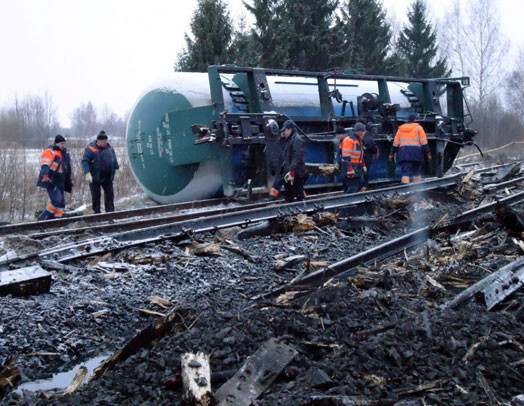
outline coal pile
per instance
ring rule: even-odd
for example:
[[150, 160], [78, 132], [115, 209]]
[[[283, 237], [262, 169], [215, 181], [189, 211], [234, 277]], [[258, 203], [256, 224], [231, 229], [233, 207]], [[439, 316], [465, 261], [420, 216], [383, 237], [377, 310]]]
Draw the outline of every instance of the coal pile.
[[77, 272], [54, 271], [51, 293], [27, 298], [0, 297], [2, 324], [0, 362], [9, 355], [19, 355], [18, 366], [24, 382], [69, 369], [86, 357], [117, 351], [145, 328], [171, 314], [179, 313], [163, 338], [154, 344], [137, 347], [127, 358], [114, 363], [102, 376], [96, 377], [72, 393], [55, 397], [52, 392], [9, 392], [1, 401], [6, 404], [148, 404], [153, 405], [182, 404], [181, 356], [188, 352], [203, 352], [210, 357], [212, 390], [216, 391], [268, 340], [275, 337], [299, 352], [253, 405], [336, 405], [353, 404], [380, 405], [465, 404], [472, 405], [509, 402], [515, 396], [524, 394], [524, 309], [524, 296], [519, 290], [488, 312], [481, 298], [476, 297], [454, 310], [440, 307], [464, 289], [520, 256], [524, 248], [523, 234], [510, 230], [494, 213], [468, 231], [436, 233], [424, 246], [357, 269], [349, 276], [262, 301], [257, 296], [294, 279], [410, 231], [424, 222], [435, 223], [471, 208], [484, 198], [469, 187], [455, 193], [439, 192], [417, 199], [396, 198], [373, 202], [355, 216], [350, 209], [338, 212], [332, 223], [321, 225], [313, 219], [294, 219], [281, 234], [240, 238], [242, 230], [231, 230], [124, 250], [113, 255], [74, 262]]

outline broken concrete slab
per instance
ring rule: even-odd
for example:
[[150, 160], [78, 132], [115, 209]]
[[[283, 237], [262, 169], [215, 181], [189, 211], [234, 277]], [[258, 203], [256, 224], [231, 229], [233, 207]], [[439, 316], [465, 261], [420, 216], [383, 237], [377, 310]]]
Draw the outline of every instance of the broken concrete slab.
[[28, 296], [41, 293], [48, 293], [51, 285], [51, 274], [43, 269], [38, 265], [13, 270], [0, 272], [0, 296], [5, 296], [9, 295], [16, 296]]
[[297, 351], [284, 343], [278, 342], [275, 338], [271, 338], [260, 347], [252, 356], [248, 357], [243, 365], [231, 379], [230, 379], [216, 391], [215, 396], [219, 406], [226, 406], [230, 405], [241, 406], [248, 406], [266, 390], [281, 372], [292, 360], [296, 356]]

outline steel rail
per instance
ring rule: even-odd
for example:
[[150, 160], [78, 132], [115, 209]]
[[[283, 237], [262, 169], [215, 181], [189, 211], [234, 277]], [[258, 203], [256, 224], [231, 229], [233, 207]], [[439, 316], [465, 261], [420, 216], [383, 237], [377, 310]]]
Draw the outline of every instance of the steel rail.
[[[53, 235], [53, 233], [42, 230], [57, 229], [66, 230], [64, 227], [72, 224], [81, 222], [89, 224], [112, 221], [131, 218], [139, 216], [161, 214], [177, 211], [198, 209], [216, 206], [223, 204], [235, 203], [235, 201], [227, 198], [217, 198], [204, 200], [169, 204], [142, 208], [117, 211], [109, 213], [92, 214], [86, 215], [69, 217], [36, 222], [19, 223], [0, 226], [0, 236], [33, 231], [42, 231], [41, 235], [35, 233], [34, 238], [43, 238], [47, 235]], [[475, 169], [475, 173], [481, 173], [507, 166], [512, 164], [502, 164], [491, 167]], [[374, 182], [370, 182], [370, 186], [382, 186], [391, 182], [381, 180]], [[108, 232], [118, 231], [118, 227], [108, 227]], [[315, 185], [311, 185], [307, 190], [318, 189]], [[308, 196], [308, 199], [316, 198], [323, 195]], [[85, 230], [90, 229], [94, 229], [94, 227], [80, 227]], [[71, 232], [73, 234], [82, 233], [83, 231]], [[123, 225], [122, 230], [127, 228]]]
[[205, 200], [154, 206], [135, 209], [124, 210], [107, 213], [85, 215], [68, 217], [44, 221], [21, 223], [0, 226], [0, 235], [5, 235], [28, 231], [49, 229], [52, 228], [61, 228], [70, 224], [80, 222], [84, 222], [89, 224], [93, 223], [123, 219], [152, 214], [159, 214], [179, 210], [188, 210], [213, 206], [230, 202], [230, 200], [223, 198]]
[[524, 176], [521, 177], [509, 180], [504, 182], [492, 184], [485, 185], [483, 188], [483, 191], [489, 194], [493, 193], [497, 191], [506, 187], [515, 185], [520, 183], [524, 181]]
[[[291, 283], [286, 284], [279, 287], [270, 292], [252, 298], [257, 300], [273, 298], [291, 290], [294, 291], [309, 290], [312, 286], [317, 286], [322, 283], [331, 278], [335, 278], [339, 279], [352, 275], [357, 266], [369, 264], [375, 261], [380, 261], [397, 254], [403, 251], [420, 245], [427, 241], [434, 234], [440, 232], [446, 229], [454, 230], [457, 224], [463, 224], [466, 220], [470, 221], [481, 216], [488, 211], [488, 206], [491, 210], [495, 207], [495, 203], [465, 212], [454, 219], [449, 225], [437, 229], [433, 229], [428, 226], [416, 230], [394, 239], [386, 242], [350, 257], [329, 265], [326, 267], [309, 274]], [[524, 201], [524, 192], [499, 200], [503, 204], [514, 205]]]
[[210, 216], [200, 212], [200, 217], [163, 225], [117, 233], [111, 236], [104, 236], [41, 251], [5, 260], [0, 262], [0, 270], [9, 265], [31, 259], [49, 259], [64, 263], [69, 261], [152, 242], [183, 237], [188, 235], [238, 226], [245, 227], [251, 224], [263, 221], [281, 218], [302, 213], [310, 214], [323, 210], [332, 210], [349, 206], [367, 203], [378, 197], [387, 197], [395, 195], [422, 192], [456, 185], [465, 174], [460, 173], [440, 178], [436, 178], [412, 184], [403, 185], [347, 195], [338, 193], [333, 196], [318, 198], [300, 202], [277, 204]]
[[[35, 222], [19, 223], [0, 226], [0, 236], [18, 233], [51, 229], [58, 228], [64, 229], [64, 227], [74, 223], [83, 222], [88, 224], [125, 219], [139, 216], [159, 214], [167, 213], [175, 211], [189, 210], [216, 206], [222, 204], [228, 204], [234, 202], [230, 199], [224, 198], [217, 198], [204, 200], [179, 203], [168, 204], [135, 209], [123, 210], [108, 213], [92, 214]], [[491, 167], [476, 169], [475, 173], [481, 173], [507, 166], [512, 164], [502, 164]], [[374, 184], [383, 185], [387, 181], [380, 181], [374, 182], [370, 182], [370, 186]], [[318, 189], [314, 186], [309, 189]]]
[[318, 198], [298, 202], [267, 206], [250, 210], [246, 210], [218, 216], [201, 217], [196, 219], [120, 233], [114, 237], [119, 241], [125, 241], [152, 238], [164, 234], [168, 235], [180, 233], [186, 230], [201, 230], [206, 231], [221, 228], [247, 224], [300, 213], [316, 212], [320, 210], [327, 210], [365, 203], [376, 197], [389, 197], [397, 194], [422, 192], [438, 188], [456, 185], [465, 174], [459, 173], [440, 178], [404, 185], [379, 189], [355, 194], [339, 194], [330, 197]]

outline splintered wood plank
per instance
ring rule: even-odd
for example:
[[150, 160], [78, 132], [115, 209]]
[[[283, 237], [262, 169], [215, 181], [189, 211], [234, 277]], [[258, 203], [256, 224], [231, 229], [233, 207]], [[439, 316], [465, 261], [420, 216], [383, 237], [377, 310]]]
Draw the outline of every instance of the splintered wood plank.
[[209, 362], [209, 356], [201, 352], [195, 354], [191, 353], [186, 353], [182, 356], [181, 361], [182, 375], [184, 391], [184, 402], [189, 405], [206, 406], [211, 405], [211, 374]]
[[271, 338], [260, 347], [254, 354], [247, 358], [242, 367], [236, 372], [234, 376], [225, 383], [216, 391], [215, 396], [219, 406], [226, 406], [230, 405], [241, 406], [248, 406], [266, 390], [280, 373], [292, 360], [296, 356], [297, 351], [291, 347], [283, 343], [277, 342], [275, 338]]
[[125, 344], [123, 348], [115, 353], [94, 370], [91, 380], [92, 381], [105, 374], [105, 372], [111, 369], [116, 365], [134, 354], [141, 349], [149, 347], [157, 342], [175, 328], [184, 328], [186, 325], [194, 322], [194, 318], [190, 315], [188, 310], [183, 308], [174, 308], [168, 314], [152, 323], [141, 331]]
[[13, 270], [0, 272], [0, 296], [5, 296], [9, 295], [16, 296], [28, 296], [43, 293], [48, 293], [51, 285], [51, 274], [43, 269], [38, 265]]

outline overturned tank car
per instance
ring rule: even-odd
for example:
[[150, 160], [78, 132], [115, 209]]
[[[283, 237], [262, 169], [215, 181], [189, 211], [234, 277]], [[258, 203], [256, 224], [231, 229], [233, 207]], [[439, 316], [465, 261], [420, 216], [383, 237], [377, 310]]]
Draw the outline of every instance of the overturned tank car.
[[318, 168], [333, 163], [338, 144], [334, 134], [335, 126], [343, 126], [350, 130], [357, 121], [365, 123], [379, 147], [378, 161], [370, 170], [370, 181], [393, 180], [400, 177], [394, 163], [387, 160], [397, 127], [406, 122], [409, 113], [418, 113], [418, 121], [425, 129], [434, 160], [423, 169], [426, 175], [441, 176], [450, 168], [461, 147], [470, 142], [476, 133], [466, 127], [463, 91], [469, 84], [469, 78], [449, 79], [421, 79], [363, 75], [334, 72], [309, 72], [225, 66], [210, 66], [207, 73], [175, 73], [169, 78], [152, 85], [138, 100], [129, 118], [126, 139], [129, 160], [136, 179], [152, 199], [160, 203], [168, 203], [203, 199], [219, 196], [234, 196], [244, 192], [267, 193], [278, 170], [279, 128], [285, 119], [293, 119], [307, 137], [306, 160], [310, 175], [305, 188], [335, 187], [339, 184], [336, 175], [327, 175]]

